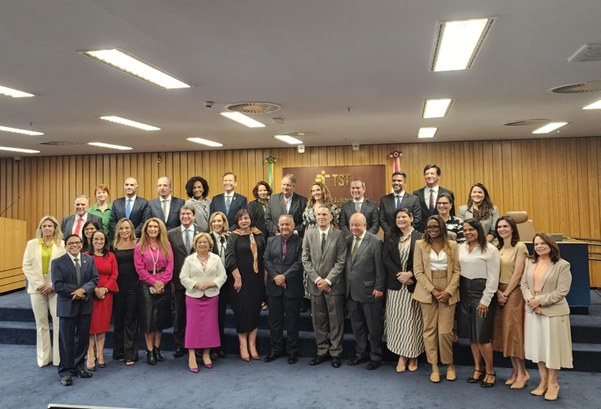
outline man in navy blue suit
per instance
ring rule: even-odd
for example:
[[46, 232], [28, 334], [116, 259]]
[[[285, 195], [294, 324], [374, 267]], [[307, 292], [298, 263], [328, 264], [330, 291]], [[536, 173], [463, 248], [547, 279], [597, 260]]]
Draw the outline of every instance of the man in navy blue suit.
[[99, 278], [92, 256], [81, 253], [82, 245], [82, 240], [78, 235], [70, 234], [65, 239], [67, 253], [52, 262], [51, 270], [53, 287], [57, 294], [57, 314], [60, 318], [59, 331], [59, 342], [60, 360], [58, 371], [63, 386], [73, 385], [72, 376], [83, 378], [89, 378], [93, 375], [86, 370], [84, 365], [88, 347], [91, 316], [93, 309], [92, 296], [97, 285]]
[[228, 220], [229, 230], [232, 231], [236, 229], [236, 215], [238, 211], [247, 207], [247, 199], [245, 196], [235, 193], [234, 189], [237, 185], [237, 176], [231, 172], [226, 172], [223, 176], [222, 182], [224, 189], [224, 193], [214, 196], [211, 201], [210, 210], [211, 214], [215, 212], [220, 211], [224, 213]]
[[173, 196], [172, 195], [172, 182], [170, 178], [163, 176], [158, 179], [157, 184], [157, 191], [159, 196], [149, 201], [149, 205], [151, 217], [156, 217], [164, 221], [164, 222], [168, 231], [181, 225], [180, 218], [180, 209], [185, 203], [183, 199]]
[[125, 196], [117, 199], [113, 202], [109, 222], [109, 228], [111, 235], [111, 241], [115, 236], [115, 229], [119, 220], [123, 218], [128, 218], [134, 225], [136, 237], [140, 237], [142, 228], [144, 223], [150, 216], [149, 202], [145, 199], [137, 196], [137, 191], [139, 186], [137, 180], [132, 177], [127, 177], [124, 183], [124, 192]]

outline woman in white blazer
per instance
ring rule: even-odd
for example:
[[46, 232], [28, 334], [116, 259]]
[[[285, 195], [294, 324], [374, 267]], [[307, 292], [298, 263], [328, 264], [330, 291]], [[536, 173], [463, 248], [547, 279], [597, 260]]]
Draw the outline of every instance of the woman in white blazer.
[[[37, 365], [42, 368], [52, 362], [56, 367], [60, 362], [59, 352], [59, 324], [57, 313], [56, 294], [52, 286], [51, 271], [51, 261], [65, 254], [65, 250], [59, 223], [55, 217], [46, 215], [40, 219], [36, 232], [36, 237], [28, 242], [23, 256], [22, 269], [28, 281], [27, 292], [29, 293], [36, 324], [36, 330], [37, 336], [36, 343]], [[48, 317], [48, 311], [52, 317], [53, 329], [53, 339], [51, 344]]]
[[180, 280], [186, 291], [186, 317], [185, 346], [189, 351], [189, 370], [194, 373], [200, 372], [196, 359], [195, 349], [203, 349], [203, 363], [206, 368], [212, 368], [212, 362], [210, 356], [210, 348], [220, 348], [220, 335], [218, 321], [218, 308], [219, 290], [225, 282], [227, 277], [225, 269], [220, 257], [211, 251], [214, 244], [210, 234], [202, 232], [196, 235], [193, 242], [193, 247], [197, 253], [188, 256], [185, 260], [180, 273]]

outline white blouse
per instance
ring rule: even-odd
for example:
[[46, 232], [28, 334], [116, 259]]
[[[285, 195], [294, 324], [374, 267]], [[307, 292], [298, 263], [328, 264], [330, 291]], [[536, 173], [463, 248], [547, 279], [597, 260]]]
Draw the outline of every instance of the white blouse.
[[468, 242], [459, 245], [459, 259], [461, 270], [461, 276], [470, 279], [486, 279], [486, 285], [480, 303], [487, 306], [489, 305], [498, 287], [500, 271], [500, 254], [496, 247], [488, 242], [486, 252], [482, 252], [479, 246], [475, 247], [470, 254], [468, 247]]

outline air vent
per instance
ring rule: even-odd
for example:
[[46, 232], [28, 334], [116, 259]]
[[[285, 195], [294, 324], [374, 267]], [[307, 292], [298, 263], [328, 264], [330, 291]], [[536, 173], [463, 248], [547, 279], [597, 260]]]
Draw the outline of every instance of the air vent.
[[262, 114], [271, 113], [279, 111], [283, 107], [280, 105], [275, 103], [265, 102], [245, 102], [241, 103], [237, 103], [228, 105], [225, 108], [230, 111], [237, 112], [245, 114]]
[[601, 61], [601, 44], [585, 44], [572, 55], [568, 59], [569, 62], [592, 62]]
[[46, 142], [41, 142], [40, 144], [42, 145], [55, 146], [70, 146], [81, 145], [85, 144], [83, 142], [69, 141], [50, 141]]
[[554, 93], [567, 94], [589, 93], [601, 91], [601, 81], [590, 81], [579, 83], [569, 84], [556, 87], [549, 90]]
[[503, 124], [506, 126], [530, 126], [537, 125], [549, 122], [551, 120], [545, 119], [527, 119], [523, 120], [519, 120], [510, 122]]

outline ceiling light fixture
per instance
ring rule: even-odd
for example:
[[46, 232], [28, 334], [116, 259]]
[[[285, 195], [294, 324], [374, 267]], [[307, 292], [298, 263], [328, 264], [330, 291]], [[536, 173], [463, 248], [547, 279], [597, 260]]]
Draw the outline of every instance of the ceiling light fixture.
[[434, 54], [433, 62], [431, 69], [436, 72], [458, 70], [463, 70], [471, 67], [480, 48], [494, 20], [493, 18], [484, 18], [468, 20], [443, 22], [438, 25], [437, 41]]
[[40, 151], [31, 149], [17, 148], [12, 147], [0, 146], [0, 151], [16, 152], [21, 153], [28, 153], [35, 154], [40, 153]]
[[427, 138], [433, 138], [437, 132], [437, 128], [433, 127], [423, 127], [418, 129], [418, 138], [422, 139]]
[[430, 99], [425, 101], [423, 112], [423, 117], [424, 119], [445, 117], [447, 114], [453, 100], [454, 99]]
[[237, 122], [250, 128], [255, 128], [266, 127], [263, 123], [257, 121], [241, 113], [237, 112], [221, 112], [220, 114], [232, 120]]
[[117, 49], [106, 49], [104, 50], [89, 50], [79, 51], [83, 54], [139, 78], [164, 88], [169, 89], [189, 88], [192, 86], [156, 67], [136, 56], [128, 52]]
[[187, 138], [188, 141], [207, 146], [212, 147], [223, 147], [223, 144], [210, 140], [198, 137], [190, 137], [192, 138]]
[[582, 109], [584, 110], [588, 110], [601, 109], [601, 99], [588, 105], [583, 107]]
[[162, 129], [160, 128], [135, 121], [127, 119], [122, 117], [116, 116], [102, 116], [98, 118], [100, 119], [119, 124], [136, 128], [147, 131], [158, 131]]
[[538, 128], [531, 133], [535, 134], [540, 134], [549, 133], [558, 129], [568, 124], [568, 122], [551, 122], [547, 124], [539, 128]]
[[303, 141], [300, 140], [289, 135], [285, 135], [282, 134], [278, 135], [274, 135], [274, 138], [291, 145], [294, 145], [303, 144]]
[[4, 126], [0, 126], [0, 131], [8, 132], [27, 135], [33, 136], [37, 136], [44, 135], [44, 133], [40, 132], [27, 130], [23, 129], [8, 127]]
[[105, 143], [99, 142], [89, 142], [88, 145], [105, 148], [124, 151], [129, 150], [133, 150], [133, 148], [131, 147], [119, 145]]
[[36, 95], [6, 87], [0, 85], [0, 94], [11, 97], [16, 98], [33, 97]]

